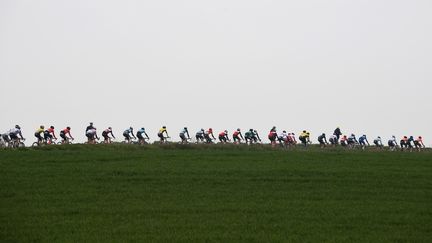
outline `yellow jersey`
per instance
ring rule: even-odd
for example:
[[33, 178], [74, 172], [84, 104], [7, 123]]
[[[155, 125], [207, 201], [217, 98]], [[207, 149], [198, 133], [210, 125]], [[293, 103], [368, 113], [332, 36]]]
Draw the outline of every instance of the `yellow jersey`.
[[35, 134], [39, 134], [44, 133], [45, 130], [41, 128], [40, 128], [36, 130]]

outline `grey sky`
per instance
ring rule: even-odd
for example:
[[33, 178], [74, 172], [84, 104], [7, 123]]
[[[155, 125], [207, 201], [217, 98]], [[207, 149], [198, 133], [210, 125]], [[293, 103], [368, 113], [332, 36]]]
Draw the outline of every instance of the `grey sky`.
[[380, 134], [386, 141], [390, 135], [424, 135], [426, 144], [432, 144], [431, 88], [432, 68], [432, 1], [411, 1], [389, 0], [363, 1], [359, 0], [301, 1], [227, 1], [114, 1], [98, 0], [66, 1], [62, 0], [40, 1], [0, 0], [0, 81], [2, 89], [0, 130], [5, 131], [20, 123], [25, 136], [32, 141], [34, 130], [41, 124], [56, 126], [57, 130], [70, 124], [74, 136], [83, 140], [85, 126], [92, 120], [99, 131], [111, 125], [120, 139], [122, 131], [131, 125], [136, 128], [144, 126], [153, 140], [160, 126], [166, 125], [171, 136], [177, 139], [179, 130], [186, 125], [193, 134], [200, 128], [213, 127], [216, 131], [255, 128], [265, 137], [272, 125], [297, 134], [304, 129], [310, 130], [314, 139], [321, 132], [330, 133], [339, 125], [344, 133], [368, 134], [370, 140]]

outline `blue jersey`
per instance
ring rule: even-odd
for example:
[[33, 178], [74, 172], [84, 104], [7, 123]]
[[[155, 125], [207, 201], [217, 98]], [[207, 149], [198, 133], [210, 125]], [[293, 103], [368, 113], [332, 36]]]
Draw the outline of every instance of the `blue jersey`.
[[144, 133], [145, 135], [145, 130], [146, 129], [142, 128], [136, 132], [139, 134], [143, 134]]
[[359, 138], [359, 142], [363, 142], [363, 141], [367, 140], [366, 136], [362, 136]]

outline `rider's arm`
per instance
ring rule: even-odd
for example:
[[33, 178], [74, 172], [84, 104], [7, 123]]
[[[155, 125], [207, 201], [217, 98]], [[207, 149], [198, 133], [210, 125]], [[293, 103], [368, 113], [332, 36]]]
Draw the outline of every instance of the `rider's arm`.
[[146, 132], [143, 133], [146, 135], [147, 139], [149, 139], [149, 137]]
[[113, 138], [115, 139], [115, 137], [112, 131], [110, 132]]

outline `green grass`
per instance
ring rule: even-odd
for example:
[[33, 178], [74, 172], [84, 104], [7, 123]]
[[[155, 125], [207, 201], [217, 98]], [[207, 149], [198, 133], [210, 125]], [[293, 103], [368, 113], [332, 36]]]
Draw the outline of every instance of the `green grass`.
[[68, 145], [37, 149], [8, 150], [0, 151], [0, 241], [5, 242], [432, 242], [432, 154], [429, 150], [421, 153], [344, 151], [335, 149], [323, 151], [319, 149], [286, 151], [263, 148], [207, 146], [192, 147], [174, 145], [163, 147], [153, 145], [146, 147], [114, 145], [110, 146]]

